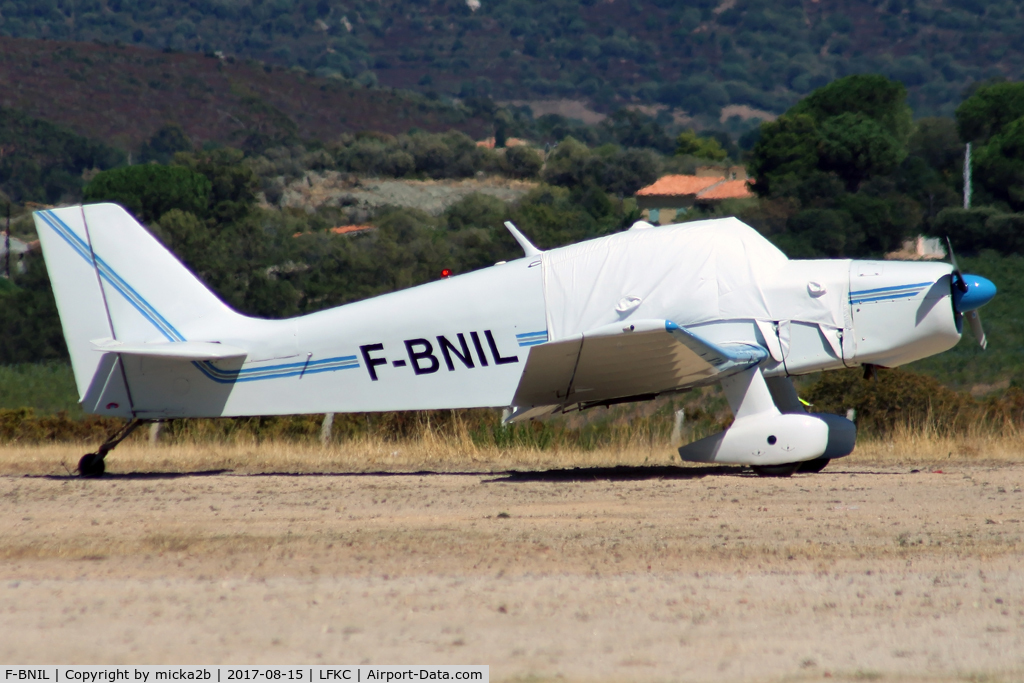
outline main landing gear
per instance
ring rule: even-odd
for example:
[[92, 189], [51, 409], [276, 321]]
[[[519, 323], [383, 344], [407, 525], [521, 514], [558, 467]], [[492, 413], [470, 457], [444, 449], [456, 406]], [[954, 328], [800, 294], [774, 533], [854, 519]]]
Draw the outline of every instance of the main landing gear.
[[797, 473], [816, 473], [822, 471], [832, 459], [850, 454], [855, 446], [856, 429], [853, 423], [837, 415], [807, 413], [800, 401], [790, 379], [785, 377], [765, 378], [759, 367], [753, 367], [720, 380], [735, 419], [731, 426], [722, 432], [691, 443], [678, 449], [683, 461], [746, 465], [761, 477], [788, 477]]
[[803, 473], [820, 473], [829, 463], [832, 458], [821, 457], [816, 459], [799, 463], [798, 472]]
[[820, 473], [829, 463], [832, 458], [820, 457], [815, 459], [802, 462], [777, 465], [757, 466], [752, 466], [753, 471], [759, 476], [764, 477], [788, 477], [796, 473]]
[[133, 419], [126, 425], [109, 437], [99, 448], [97, 452], [84, 455], [78, 463], [78, 472], [80, 476], [90, 478], [101, 477], [105, 471], [105, 465], [104, 460], [106, 455], [140, 426], [148, 422], [147, 420]]

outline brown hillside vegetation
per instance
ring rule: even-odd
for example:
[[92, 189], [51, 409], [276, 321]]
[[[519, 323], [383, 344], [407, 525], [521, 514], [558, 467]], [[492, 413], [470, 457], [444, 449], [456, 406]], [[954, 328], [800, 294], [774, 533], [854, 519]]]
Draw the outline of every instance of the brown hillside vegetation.
[[0, 38], [0, 105], [65, 125], [79, 134], [133, 150], [166, 123], [178, 123], [197, 143], [214, 142], [237, 146], [295, 138], [329, 140], [342, 134], [371, 129], [396, 134], [413, 127], [442, 132], [455, 126], [471, 135], [488, 131], [485, 123], [455, 108], [407, 93], [366, 89], [352, 81], [335, 78], [315, 78], [300, 70], [273, 69], [254, 62], [236, 62], [211, 56], [156, 51], [113, 45]]

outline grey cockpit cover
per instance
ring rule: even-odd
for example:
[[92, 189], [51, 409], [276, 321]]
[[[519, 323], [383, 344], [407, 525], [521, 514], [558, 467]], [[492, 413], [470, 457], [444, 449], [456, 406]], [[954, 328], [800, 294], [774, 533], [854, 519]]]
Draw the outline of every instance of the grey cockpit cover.
[[[808, 282], [810, 262], [792, 261], [753, 228], [732, 217], [645, 229], [635, 229], [544, 253], [542, 259], [549, 340], [556, 341], [628, 319], [668, 319], [684, 327], [722, 320], [798, 321], [839, 329], [844, 328], [844, 309], [848, 296], [848, 261], [835, 261], [835, 275], [828, 283]], [[821, 274], [821, 261], [815, 272]]]

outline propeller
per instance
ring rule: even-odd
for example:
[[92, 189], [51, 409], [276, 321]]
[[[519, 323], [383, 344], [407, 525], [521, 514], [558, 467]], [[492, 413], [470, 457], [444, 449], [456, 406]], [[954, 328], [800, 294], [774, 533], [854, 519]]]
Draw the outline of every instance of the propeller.
[[980, 316], [976, 310], [972, 310], [965, 314], [969, 323], [971, 330], [979, 344], [983, 350], [987, 349], [987, 340], [981, 321]]
[[966, 317], [971, 330], [982, 349], [987, 349], [987, 339], [977, 309], [989, 302], [995, 295], [997, 290], [992, 282], [980, 276], [963, 274], [958, 265], [949, 237], [947, 235], [947, 241], [953, 271], [951, 277], [951, 285], [954, 311], [958, 316]]
[[946, 239], [949, 251], [950, 258], [953, 269], [952, 278], [952, 282], [961, 293], [967, 293], [968, 287], [963, 278], [963, 274], [958, 265], [952, 245], [949, 237], [947, 235]]

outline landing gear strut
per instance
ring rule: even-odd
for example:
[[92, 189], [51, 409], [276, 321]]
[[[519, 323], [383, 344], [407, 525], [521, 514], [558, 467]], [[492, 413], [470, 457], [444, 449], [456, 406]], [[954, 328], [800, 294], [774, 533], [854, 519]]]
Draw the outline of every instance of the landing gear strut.
[[84, 455], [80, 460], [77, 468], [80, 476], [84, 477], [93, 478], [102, 476], [105, 471], [104, 457], [140, 426], [147, 423], [147, 420], [133, 419], [126, 425], [109, 437], [99, 448], [97, 452]]

